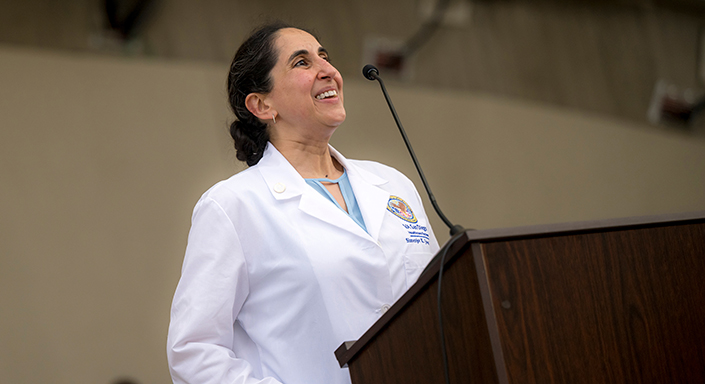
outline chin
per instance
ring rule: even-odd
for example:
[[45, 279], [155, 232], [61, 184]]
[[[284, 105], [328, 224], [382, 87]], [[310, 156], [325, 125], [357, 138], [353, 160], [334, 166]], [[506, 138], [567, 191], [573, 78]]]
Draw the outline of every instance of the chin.
[[345, 111], [342, 111], [341, 113], [333, 115], [328, 120], [328, 125], [337, 127], [338, 126], [342, 124], [345, 120], [346, 119], [346, 115]]
[[342, 116], [342, 117], [336, 120], [337, 121], [332, 124], [337, 127], [338, 126], [342, 124], [345, 120], [345, 115]]

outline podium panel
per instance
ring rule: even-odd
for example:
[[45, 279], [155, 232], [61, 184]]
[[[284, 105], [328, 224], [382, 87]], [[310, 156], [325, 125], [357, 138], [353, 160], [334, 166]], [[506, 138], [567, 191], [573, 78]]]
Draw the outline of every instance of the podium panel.
[[[485, 231], [469, 231], [450, 248], [443, 277], [442, 308], [451, 383], [705, 383], [705, 212], [698, 213]], [[354, 344], [345, 343], [335, 352], [341, 365], [348, 365], [354, 383], [444, 383], [438, 322], [436, 293], [439, 264], [437, 260], [414, 286], [372, 327]]]

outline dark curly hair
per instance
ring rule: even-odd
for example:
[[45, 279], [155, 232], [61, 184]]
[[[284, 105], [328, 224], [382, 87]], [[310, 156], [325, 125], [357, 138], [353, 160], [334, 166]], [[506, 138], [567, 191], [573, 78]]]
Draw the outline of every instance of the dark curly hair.
[[227, 82], [227, 86], [230, 105], [237, 119], [230, 125], [230, 133], [234, 141], [237, 159], [245, 162], [250, 166], [257, 164], [261, 158], [269, 137], [266, 124], [262, 122], [248, 110], [245, 104], [246, 97], [251, 93], [269, 93], [272, 89], [270, 73], [277, 61], [277, 53], [274, 47], [275, 38], [278, 31], [285, 28], [297, 28], [281, 21], [275, 21], [256, 28], [238, 49], [231, 64]]

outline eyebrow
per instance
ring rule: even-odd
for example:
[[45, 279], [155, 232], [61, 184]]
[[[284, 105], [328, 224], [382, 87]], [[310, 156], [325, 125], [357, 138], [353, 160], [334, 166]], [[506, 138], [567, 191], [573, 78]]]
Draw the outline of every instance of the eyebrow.
[[[289, 56], [288, 62], [292, 61], [295, 58], [300, 55], [305, 55], [309, 54], [309, 50], [301, 49], [303, 50], [298, 50], [293, 53]], [[319, 47], [318, 49], [318, 53], [323, 53], [328, 54], [328, 51], [324, 48], [323, 47]]]

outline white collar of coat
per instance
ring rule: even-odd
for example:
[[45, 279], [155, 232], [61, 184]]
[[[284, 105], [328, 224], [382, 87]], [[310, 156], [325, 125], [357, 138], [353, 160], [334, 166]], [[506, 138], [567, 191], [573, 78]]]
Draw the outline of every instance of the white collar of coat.
[[271, 143], [267, 143], [263, 156], [256, 166], [263, 177], [268, 188], [275, 199], [280, 200], [303, 196], [299, 208], [311, 215], [332, 224], [349, 230], [365, 238], [377, 241], [381, 228], [390, 193], [379, 187], [389, 181], [358, 166], [353, 162], [349, 161], [329, 144], [331, 154], [341, 163], [346, 170], [368, 232], [364, 231], [343, 212], [338, 209], [330, 210], [321, 204], [313, 203], [316, 199], [320, 198], [319, 193], [307, 184], [305, 180], [276, 148]]
[[[258, 169], [264, 178], [269, 190], [277, 200], [292, 198], [301, 194], [305, 191], [308, 186], [305, 181], [295, 169], [281, 153], [268, 141], [263, 156], [257, 164]], [[330, 152], [343, 166], [346, 170], [349, 177], [354, 178], [358, 177], [369, 184], [377, 186], [387, 183], [388, 181], [366, 170], [356, 166], [348, 160], [334, 148], [329, 145]]]

